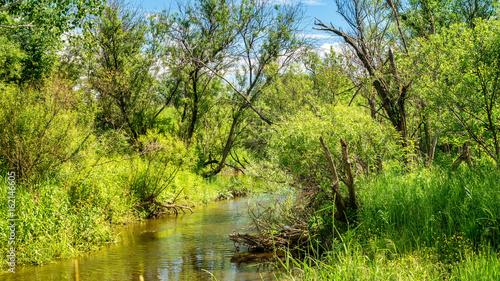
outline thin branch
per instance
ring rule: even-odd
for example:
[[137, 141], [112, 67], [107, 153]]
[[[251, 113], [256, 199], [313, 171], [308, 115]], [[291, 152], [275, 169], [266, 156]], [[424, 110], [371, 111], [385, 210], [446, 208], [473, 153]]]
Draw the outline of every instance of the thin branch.
[[204, 62], [200, 61], [198, 61], [202, 64], [210, 71], [215, 75], [226, 82], [234, 91], [244, 99], [246, 103], [253, 111], [259, 115], [259, 117], [269, 125], [273, 125], [273, 122], [263, 115], [259, 110], [254, 107], [252, 103], [248, 98], [247, 96], [242, 93], [228, 80], [213, 69], [205, 64]]
[[22, 2], [24, 0], [17, 0], [0, 8], [0, 12], [1, 12], [5, 11], [18, 4]]
[[403, 43], [405, 51], [405, 53], [408, 53], [408, 49], [405, 37], [401, 28], [399, 18], [399, 14], [392, 0], [387, 0], [388, 3], [392, 10], [393, 10], [396, 21], [397, 27], [401, 36]]
[[31, 23], [30, 24], [16, 25], [0, 25], [0, 28], [15, 29], [17, 28], [28, 27], [30, 28], [37, 27]]

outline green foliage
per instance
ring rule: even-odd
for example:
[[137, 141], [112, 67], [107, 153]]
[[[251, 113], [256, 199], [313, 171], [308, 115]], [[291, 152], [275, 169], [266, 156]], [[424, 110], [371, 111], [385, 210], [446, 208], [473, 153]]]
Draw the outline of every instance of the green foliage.
[[23, 67], [22, 73], [19, 79], [19, 83], [42, 83], [44, 79], [48, 79], [53, 72], [57, 64], [58, 56], [57, 52], [61, 45], [60, 39], [52, 38], [53, 34], [46, 35], [48, 34], [39, 33], [30, 29], [22, 29], [10, 37], [20, 44], [21, 48], [26, 55], [22, 61]]
[[318, 54], [311, 52], [304, 56], [304, 65], [307, 69], [309, 78], [313, 83], [311, 99], [317, 103], [324, 104], [333, 104], [336, 102], [350, 98], [347, 94], [350, 87], [352, 87], [350, 77], [350, 72], [354, 72], [357, 70], [352, 68], [341, 55], [337, 54], [335, 50], [331, 47], [328, 53], [326, 53], [324, 58], [320, 58]]
[[[378, 159], [386, 159], [397, 154], [393, 130], [376, 122], [361, 110], [357, 108], [338, 105], [323, 108], [316, 113], [305, 111], [300, 112], [286, 120], [279, 123], [276, 127], [279, 133], [273, 134], [270, 143], [271, 157], [280, 164], [282, 169], [289, 169], [293, 175], [312, 179], [320, 183], [324, 182], [329, 176], [328, 167], [322, 147], [319, 141], [321, 135], [329, 147], [337, 167], [341, 162], [340, 139], [344, 138], [348, 145], [350, 154], [356, 163], [362, 164], [357, 172], [370, 172], [366, 170], [375, 167]], [[323, 170], [318, 167], [323, 167]]]
[[495, 16], [498, 11], [498, 2], [494, 0], [480, 0], [476, 1], [460, 0], [410, 0], [404, 15], [403, 20], [412, 37], [424, 37], [438, 33], [446, 32], [446, 29], [454, 24], [463, 23], [469, 27], [473, 27], [476, 20], [481, 19], [487, 20]]
[[27, 186], [52, 175], [59, 169], [61, 164], [67, 161], [76, 155], [88, 136], [88, 130], [92, 125], [91, 120], [92, 116], [81, 100], [80, 93], [71, 91], [67, 82], [55, 79], [42, 88], [22, 88], [11, 86], [3, 89], [3, 96], [0, 102], [0, 154], [4, 160], [2, 164], [15, 170]]
[[147, 27], [145, 21], [119, 6], [106, 7], [101, 18], [97, 19], [95, 25], [85, 30], [87, 60], [90, 61], [89, 70], [91, 74], [89, 78], [92, 92], [88, 98], [96, 100], [99, 110], [96, 116], [102, 129], [123, 129], [127, 134], [131, 142], [137, 141], [140, 135], [145, 134], [147, 130], [152, 128], [156, 114], [156, 95], [153, 91], [154, 79], [151, 71], [154, 63], [154, 54], [143, 50], [148, 47], [146, 39]]
[[[103, 0], [92, 0], [88, 1], [72, 0], [43, 1], [33, 0], [26, 1], [3, 1], [0, 5], [0, 37], [6, 36], [14, 46], [18, 46], [23, 52], [23, 56], [17, 56], [21, 61], [22, 66], [21, 70], [21, 74], [14, 77], [20, 82], [39, 83], [50, 76], [57, 62], [58, 57], [57, 52], [61, 46], [61, 35], [76, 28], [82, 27], [82, 23], [85, 23], [85, 17], [93, 15], [99, 14], [103, 4]], [[12, 71], [20, 67], [13, 65]]]
[[[195, 161], [192, 154], [192, 150], [188, 150], [185, 143], [172, 137], [150, 132], [139, 140], [145, 145], [144, 150], [145, 154], [143, 158], [138, 158], [135, 160], [130, 161], [130, 177], [127, 181], [130, 185], [131, 192], [135, 197], [139, 198], [141, 203], [157, 198], [166, 190], [170, 189], [169, 185], [171, 184], [180, 169], [189, 170]], [[174, 200], [178, 198], [170, 198]]]
[[489, 21], [477, 21], [474, 28], [468, 28], [463, 24], [453, 26], [428, 40], [422, 40], [414, 49], [414, 59], [424, 75], [419, 75], [420, 90], [428, 102], [429, 110], [437, 111], [443, 109], [443, 114], [438, 121], [446, 126], [446, 130], [454, 132], [456, 137], [466, 132], [469, 140], [475, 142], [478, 149], [483, 150], [498, 163], [500, 152], [500, 140], [498, 134], [498, 125], [500, 113], [499, 85], [498, 80], [500, 76], [500, 54], [499, 22], [494, 20]]
[[35, 27], [40, 32], [49, 33], [53, 33], [54, 38], [60, 35], [64, 32], [77, 27], [81, 27], [82, 21], [86, 16], [93, 15], [100, 13], [104, 1], [100, 0], [58, 0], [54, 1], [46, 0], [29, 0], [25, 1], [2, 1], [0, 8], [0, 30], [4, 30], [10, 27], [17, 29], [28, 27]]
[[[0, 81], [6, 81], [6, 82], [18, 79], [20, 76], [23, 69], [22, 61], [25, 59], [26, 55], [21, 49], [18, 43], [9, 39], [8, 37], [2, 36], [0, 34]], [[1, 90], [4, 91], [4, 89]]]

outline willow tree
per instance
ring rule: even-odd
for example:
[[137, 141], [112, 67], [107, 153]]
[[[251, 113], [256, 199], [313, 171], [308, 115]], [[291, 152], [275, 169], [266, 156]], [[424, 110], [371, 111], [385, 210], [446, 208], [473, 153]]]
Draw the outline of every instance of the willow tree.
[[[380, 0], [373, 1], [369, 0], [336, 0], [338, 11], [350, 28], [350, 32], [344, 32], [340, 29], [317, 20], [315, 29], [330, 32], [342, 38], [345, 43], [356, 56], [360, 65], [364, 70], [376, 92], [378, 105], [384, 111], [384, 115], [399, 133], [401, 138], [401, 145], [405, 148], [409, 146], [409, 136], [407, 123], [409, 92], [412, 82], [404, 77], [398, 64], [397, 55], [408, 53], [408, 43], [399, 19], [400, 17], [398, 10], [392, 0], [387, 0], [387, 4]], [[390, 35], [391, 28], [397, 31]], [[403, 160], [407, 162], [407, 156]]]

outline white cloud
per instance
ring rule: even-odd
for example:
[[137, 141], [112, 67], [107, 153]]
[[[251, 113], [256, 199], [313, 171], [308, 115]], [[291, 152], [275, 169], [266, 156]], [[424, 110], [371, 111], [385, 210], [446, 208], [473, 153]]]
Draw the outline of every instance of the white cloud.
[[332, 35], [324, 34], [298, 34], [298, 37], [301, 37], [311, 39], [329, 39], [333, 37]]
[[323, 3], [322, 0], [305, 0], [301, 2], [307, 5], [316, 6], [322, 6], [327, 4], [325, 3]]
[[332, 50], [338, 54], [342, 54], [344, 52], [346, 45], [345, 43], [337, 42], [338, 43], [328, 44], [330, 43], [325, 43], [320, 47], [313, 50], [315, 52], [321, 57], [328, 53]]

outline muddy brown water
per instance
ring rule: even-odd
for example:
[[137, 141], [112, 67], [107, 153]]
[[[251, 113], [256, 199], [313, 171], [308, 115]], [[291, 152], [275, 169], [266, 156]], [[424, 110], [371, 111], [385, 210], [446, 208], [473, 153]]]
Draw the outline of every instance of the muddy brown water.
[[[244, 246], [238, 253], [233, 243], [227, 236], [234, 231], [242, 233], [252, 233], [251, 220], [246, 215], [248, 199], [243, 198], [233, 200], [217, 202], [195, 208], [195, 213], [148, 220], [138, 223], [131, 224], [122, 228], [116, 244], [105, 247], [100, 251], [85, 255], [78, 258], [79, 281], [110, 280], [124, 281], [129, 280], [139, 280], [139, 275], [143, 276], [145, 281], [156, 280], [171, 280], [175, 281], [198, 280], [280, 280], [278, 272], [273, 264], [256, 263], [255, 260], [266, 260], [252, 257], [253, 262], [244, 260], [245, 250]], [[28, 281], [75, 280], [75, 268], [73, 258], [42, 266], [34, 266], [23, 268], [16, 268], [16, 274], [9, 273], [0, 275], [0, 280], [24, 280]]]

